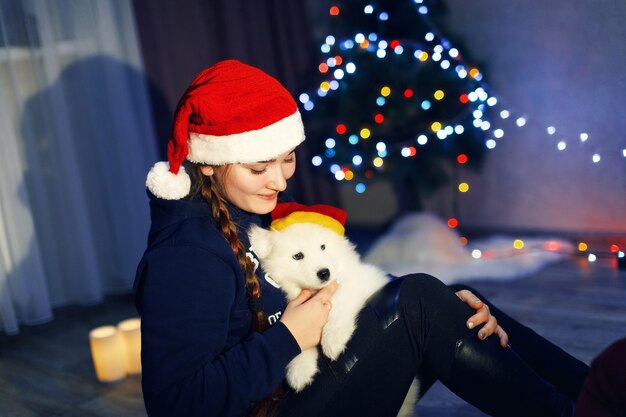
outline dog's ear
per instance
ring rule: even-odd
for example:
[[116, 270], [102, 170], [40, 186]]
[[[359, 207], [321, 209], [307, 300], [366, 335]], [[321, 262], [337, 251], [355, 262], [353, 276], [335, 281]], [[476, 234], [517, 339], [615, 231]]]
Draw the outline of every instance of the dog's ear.
[[262, 259], [266, 257], [269, 253], [272, 247], [271, 242], [271, 232], [258, 226], [253, 224], [250, 228], [248, 232], [249, 240], [252, 248], [258, 257]]

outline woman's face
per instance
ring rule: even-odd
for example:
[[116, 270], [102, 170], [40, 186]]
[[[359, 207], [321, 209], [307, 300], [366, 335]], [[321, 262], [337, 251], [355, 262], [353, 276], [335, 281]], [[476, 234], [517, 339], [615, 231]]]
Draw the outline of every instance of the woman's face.
[[272, 211], [276, 205], [278, 193], [286, 189], [287, 183], [294, 173], [296, 165], [295, 149], [292, 149], [269, 161], [245, 164], [232, 164], [213, 168], [207, 166], [202, 168], [202, 174], [207, 175], [214, 175], [221, 187], [227, 200], [237, 207], [248, 212], [259, 214], [266, 214]]

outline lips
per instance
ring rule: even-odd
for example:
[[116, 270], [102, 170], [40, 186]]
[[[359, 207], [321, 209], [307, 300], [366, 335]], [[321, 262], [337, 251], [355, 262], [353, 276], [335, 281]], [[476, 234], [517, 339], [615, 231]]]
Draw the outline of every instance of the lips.
[[278, 193], [274, 193], [265, 195], [259, 194], [258, 196], [262, 199], [270, 201], [276, 199]]

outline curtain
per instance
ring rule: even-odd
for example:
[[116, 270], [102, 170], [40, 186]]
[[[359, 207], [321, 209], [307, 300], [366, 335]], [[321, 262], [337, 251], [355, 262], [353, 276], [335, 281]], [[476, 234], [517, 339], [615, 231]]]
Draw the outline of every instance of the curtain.
[[20, 324], [34, 324], [50, 320], [54, 307], [70, 304], [92, 304], [100, 302], [106, 294], [130, 292], [137, 262], [145, 246], [149, 217], [144, 183], [146, 173], [157, 158], [155, 133], [148, 96], [151, 86], [143, 74], [132, 7], [128, 0], [0, 0], [0, 326], [8, 334], [18, 333]]
[[[144, 59], [146, 73], [162, 87], [163, 97], [169, 106], [163, 106], [161, 102], [153, 102], [160, 139], [159, 151], [164, 153], [168, 137], [171, 112], [181, 95], [198, 72], [221, 59], [233, 58], [258, 67], [280, 80], [287, 89], [297, 98], [300, 93], [311, 88], [312, 75], [317, 72], [320, 34], [315, 35], [312, 17], [318, 20], [318, 14], [328, 15], [326, 7], [320, 7], [314, 0], [302, 1], [268, 0], [189, 0], [182, 2], [156, 2], [152, 0], [133, 0]], [[310, 138], [297, 149], [298, 167], [288, 190], [295, 198], [304, 203], [319, 203], [338, 204], [335, 188], [335, 181], [315, 174], [310, 163], [312, 155], [308, 148], [320, 138]]]

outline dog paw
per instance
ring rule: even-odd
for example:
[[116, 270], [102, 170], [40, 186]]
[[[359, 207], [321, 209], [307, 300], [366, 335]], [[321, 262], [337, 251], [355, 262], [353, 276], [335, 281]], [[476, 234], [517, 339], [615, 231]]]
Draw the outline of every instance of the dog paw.
[[286, 378], [288, 383], [297, 393], [313, 382], [314, 375], [318, 372], [317, 363], [317, 352], [313, 353], [309, 353], [308, 351], [304, 351], [288, 364]]
[[345, 349], [347, 343], [350, 338], [352, 333], [333, 331], [329, 331], [324, 333], [321, 344], [322, 350], [325, 356], [332, 360], [336, 360], [339, 356]]
[[314, 375], [317, 373], [317, 367], [314, 369], [308, 369], [304, 370], [299, 368], [292, 368], [288, 370], [286, 378], [289, 385], [294, 391], [299, 392], [312, 383]]

